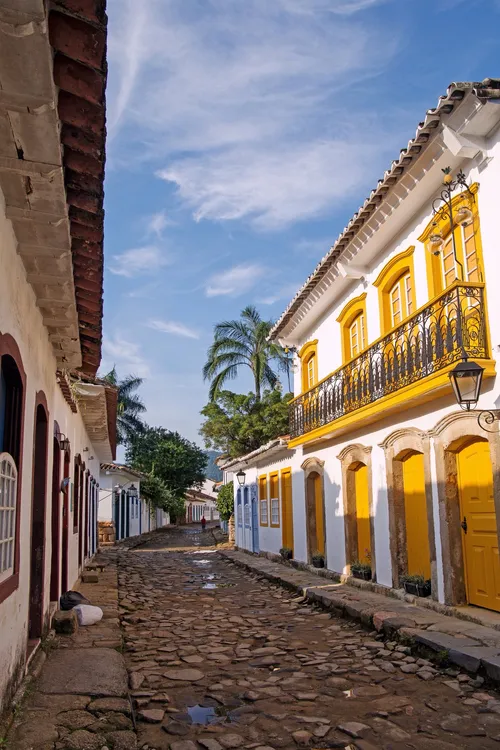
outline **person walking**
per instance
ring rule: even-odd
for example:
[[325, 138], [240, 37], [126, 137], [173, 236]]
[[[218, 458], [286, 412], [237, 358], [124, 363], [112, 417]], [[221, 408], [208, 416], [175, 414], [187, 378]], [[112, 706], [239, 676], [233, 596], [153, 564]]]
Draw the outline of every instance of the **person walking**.
[[206, 527], [206, 520], [204, 514], [201, 520], [202, 531], [204, 531]]

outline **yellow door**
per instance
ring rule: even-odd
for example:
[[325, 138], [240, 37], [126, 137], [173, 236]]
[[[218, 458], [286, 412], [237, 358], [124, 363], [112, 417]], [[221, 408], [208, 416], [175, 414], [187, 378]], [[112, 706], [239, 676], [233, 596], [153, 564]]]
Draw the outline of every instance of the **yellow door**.
[[293, 520], [292, 497], [292, 481], [291, 470], [284, 470], [281, 474], [281, 487], [282, 509], [282, 546], [293, 550], [294, 541], [293, 536]]
[[370, 522], [369, 505], [368, 482], [368, 469], [366, 465], [361, 464], [355, 471], [356, 516], [357, 520], [358, 554], [359, 561], [366, 563], [371, 562], [371, 545]]
[[466, 579], [469, 603], [498, 611], [500, 611], [500, 572], [496, 517], [493, 496], [493, 475], [488, 442], [475, 442], [461, 450], [457, 456], [459, 489], [462, 521], [466, 523], [467, 530], [462, 532], [465, 557]]
[[324, 555], [325, 553], [325, 541], [324, 536], [325, 532], [323, 499], [322, 492], [322, 481], [320, 476], [316, 475], [314, 480], [315, 500], [316, 524], [316, 551]]
[[418, 452], [411, 455], [403, 461], [403, 478], [408, 571], [410, 575], [423, 575], [426, 579], [430, 579], [431, 575], [430, 556], [426, 499], [425, 489], [424, 456]]

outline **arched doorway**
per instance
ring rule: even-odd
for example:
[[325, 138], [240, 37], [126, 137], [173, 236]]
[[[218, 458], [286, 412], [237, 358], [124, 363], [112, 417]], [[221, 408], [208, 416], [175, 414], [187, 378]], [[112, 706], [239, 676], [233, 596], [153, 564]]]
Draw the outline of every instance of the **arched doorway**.
[[407, 566], [407, 573], [411, 575], [423, 575], [426, 580], [431, 579], [431, 566], [428, 525], [424, 462], [424, 454], [417, 452], [409, 452], [401, 458], [404, 505], [405, 531]]
[[31, 542], [30, 586], [29, 601], [29, 632], [28, 636], [30, 640], [41, 638], [43, 628], [44, 569], [45, 535], [46, 494], [47, 476], [48, 418], [46, 408], [39, 402], [35, 414], [34, 455], [33, 480]]
[[323, 494], [323, 483], [322, 476], [316, 471], [311, 471], [306, 478], [306, 517], [307, 529], [308, 557], [310, 562], [313, 555], [318, 554], [325, 555], [325, 520]]
[[371, 563], [372, 555], [370, 518], [369, 488], [368, 483], [368, 467], [363, 462], [354, 462], [347, 470], [353, 474], [353, 480], [352, 485], [354, 490], [357, 539], [357, 560], [367, 564]]
[[57, 431], [53, 439], [52, 489], [52, 511], [51, 534], [52, 545], [51, 558], [50, 599], [50, 601], [58, 601], [60, 593], [60, 494], [61, 476], [60, 478], [61, 460], [61, 452]]
[[462, 446], [456, 453], [462, 539], [464, 554], [465, 578], [468, 602], [474, 605], [500, 611], [500, 576], [499, 549], [493, 487], [493, 473], [488, 440], [480, 440], [476, 438]]
[[70, 512], [70, 505], [69, 507], [71, 489], [70, 484], [70, 453], [68, 449], [64, 454], [64, 458], [63, 479], [65, 483], [63, 495], [62, 532], [61, 567], [61, 585], [62, 593], [64, 593], [69, 589], [68, 572], [68, 554], [69, 534]]

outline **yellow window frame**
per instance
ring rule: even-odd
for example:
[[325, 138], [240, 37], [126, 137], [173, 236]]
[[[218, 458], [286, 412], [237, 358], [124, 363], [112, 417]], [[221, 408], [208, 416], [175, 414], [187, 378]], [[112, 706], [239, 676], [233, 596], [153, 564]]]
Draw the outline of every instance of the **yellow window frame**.
[[[360, 295], [352, 299], [345, 305], [337, 319], [341, 329], [341, 339], [343, 363], [345, 363], [357, 356], [368, 346], [368, 336], [366, 306], [366, 300], [367, 294], [365, 292]], [[351, 336], [351, 328], [353, 323], [363, 315], [363, 321], [358, 332], [358, 337], [364, 339], [359, 342], [358, 350], [353, 355]], [[364, 337], [361, 333], [361, 328], [364, 328]]]
[[[280, 496], [279, 475], [279, 471], [275, 471], [269, 474], [269, 523], [270, 527], [275, 528], [280, 528], [281, 524]], [[272, 503], [274, 499], [278, 501], [278, 519], [277, 523], [273, 523]], [[276, 491], [276, 495], [273, 497], [273, 484], [275, 485]]]
[[[268, 488], [267, 475], [265, 474], [259, 476], [258, 480], [259, 494], [259, 525], [263, 527], [269, 527], [269, 507]], [[267, 521], [263, 522], [263, 502], [267, 503], [266, 504], [266, 520]]]
[[[379, 274], [373, 284], [378, 289], [381, 335], [388, 333], [395, 325], [399, 325], [417, 309], [416, 300], [414, 265], [413, 257], [415, 246], [411, 246], [406, 250], [399, 253], [389, 260]], [[391, 292], [399, 281], [401, 285], [401, 320], [393, 325]], [[411, 313], [408, 312], [408, 305], [406, 301], [406, 288], [405, 279], [408, 275], [410, 280], [410, 293]]]
[[[442, 266], [442, 250], [435, 256], [430, 247], [430, 237], [434, 234], [440, 234], [445, 244], [451, 235], [451, 226], [445, 210], [441, 210], [430, 221], [418, 240], [424, 244], [426, 249], [426, 267], [429, 299], [438, 296], [449, 284], [445, 286], [444, 272]], [[474, 183], [470, 188], [472, 195], [467, 192], [463, 192], [453, 197], [452, 206], [454, 214], [462, 206], [469, 208], [472, 212], [472, 223], [479, 284], [484, 280], [484, 268], [477, 195], [479, 187], [478, 183]], [[458, 260], [464, 270], [464, 279], [458, 278], [459, 281], [467, 281], [466, 272], [466, 259], [464, 251], [463, 234], [462, 226], [458, 225], [455, 229], [455, 238]], [[460, 265], [457, 269], [457, 277], [460, 277]]]
[[[305, 343], [299, 352], [299, 356], [301, 363], [301, 378], [302, 394], [308, 391], [318, 383], [318, 355], [317, 353], [318, 339]], [[312, 378], [309, 377], [311, 364], [313, 369]], [[312, 379], [313, 383], [309, 382]]]

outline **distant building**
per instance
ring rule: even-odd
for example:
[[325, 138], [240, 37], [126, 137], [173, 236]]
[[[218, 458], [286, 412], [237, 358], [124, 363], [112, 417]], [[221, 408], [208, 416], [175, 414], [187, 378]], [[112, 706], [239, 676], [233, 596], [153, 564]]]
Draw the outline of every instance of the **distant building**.
[[217, 497], [217, 493], [214, 488], [217, 483], [212, 480], [206, 479], [201, 490], [195, 489], [187, 490], [185, 502], [186, 510], [185, 523], [199, 523], [204, 516], [207, 522], [219, 521], [220, 516], [215, 501]]

